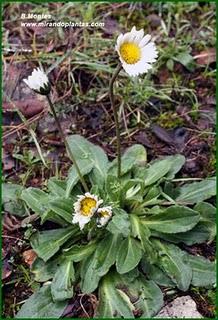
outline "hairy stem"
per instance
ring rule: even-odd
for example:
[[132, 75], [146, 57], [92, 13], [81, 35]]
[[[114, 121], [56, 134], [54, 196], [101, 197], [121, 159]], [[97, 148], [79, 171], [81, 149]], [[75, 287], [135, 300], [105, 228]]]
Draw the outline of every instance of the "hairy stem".
[[120, 134], [119, 123], [117, 110], [115, 106], [114, 97], [113, 86], [116, 79], [118, 75], [122, 68], [122, 66], [123, 65], [119, 64], [114, 73], [110, 81], [109, 86], [109, 92], [110, 100], [113, 110], [114, 117], [115, 123], [116, 132], [117, 144], [117, 165], [118, 163], [117, 174], [118, 178], [120, 178], [121, 174], [121, 149]]
[[77, 172], [82, 185], [86, 193], [87, 192], [89, 191], [86, 183], [82, 175], [78, 165], [70, 147], [65, 135], [63, 131], [59, 120], [56, 113], [53, 103], [52, 103], [49, 95], [46, 96], [51, 110], [55, 119], [59, 132], [64, 143], [66, 147], [68, 153], [74, 165]]

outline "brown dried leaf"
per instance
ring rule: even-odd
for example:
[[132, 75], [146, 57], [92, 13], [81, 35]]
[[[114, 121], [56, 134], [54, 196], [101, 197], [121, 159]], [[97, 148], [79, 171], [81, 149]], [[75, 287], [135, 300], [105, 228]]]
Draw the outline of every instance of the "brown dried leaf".
[[173, 141], [172, 134], [170, 132], [156, 124], [153, 124], [152, 127], [152, 132], [162, 141], [170, 145], [173, 145], [174, 143], [174, 139]]
[[35, 99], [25, 99], [25, 101], [20, 101], [4, 102], [3, 105], [3, 109], [7, 111], [11, 111], [15, 110], [15, 108], [19, 109], [25, 117], [29, 118], [39, 113], [43, 110], [45, 104], [43, 103], [45, 102]]
[[210, 49], [206, 50], [203, 51], [199, 54], [194, 57], [195, 60], [196, 58], [197, 63], [201, 65], [207, 65], [212, 63], [216, 61], [216, 52], [215, 48], [208, 48]]
[[8, 171], [12, 170], [15, 166], [15, 160], [7, 153], [3, 153], [3, 161], [2, 159], [3, 165], [3, 171]]
[[37, 255], [31, 248], [30, 250], [24, 251], [23, 254], [23, 258], [26, 264], [29, 264], [27, 265], [31, 266], [37, 256]]
[[3, 262], [2, 275], [2, 280], [6, 279], [7, 278], [11, 275], [12, 271], [12, 267], [11, 266], [8, 262], [9, 261], [4, 260]]

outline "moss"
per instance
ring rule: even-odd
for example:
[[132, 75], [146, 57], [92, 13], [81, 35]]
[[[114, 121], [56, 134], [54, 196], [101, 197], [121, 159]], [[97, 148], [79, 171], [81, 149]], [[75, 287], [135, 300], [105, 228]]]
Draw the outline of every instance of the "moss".
[[155, 119], [158, 124], [162, 127], [169, 129], [177, 127], [185, 125], [184, 124], [184, 120], [178, 116], [178, 114], [174, 112], [165, 112], [163, 113], [162, 113]]

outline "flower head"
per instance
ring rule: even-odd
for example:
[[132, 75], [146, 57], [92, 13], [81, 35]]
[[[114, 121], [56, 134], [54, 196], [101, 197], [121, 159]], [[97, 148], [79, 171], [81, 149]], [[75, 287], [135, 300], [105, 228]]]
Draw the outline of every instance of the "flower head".
[[152, 68], [151, 63], [156, 61], [157, 55], [157, 51], [154, 42], [150, 41], [151, 37], [148, 33], [145, 37], [143, 29], [137, 31], [134, 25], [131, 31], [125, 34], [120, 34], [117, 39], [117, 42], [115, 48], [119, 55], [120, 60], [125, 71], [131, 76], [136, 76], [140, 74], [146, 73], [148, 70]]
[[94, 214], [97, 210], [99, 206], [103, 201], [104, 200], [98, 200], [98, 197], [89, 193], [85, 193], [85, 195], [78, 196], [78, 200], [75, 202], [74, 207], [75, 213], [73, 217], [72, 223], [79, 223], [80, 230], [82, 230], [87, 223], [88, 223]]
[[108, 222], [112, 215], [112, 207], [108, 206], [107, 207], [103, 207], [98, 209], [97, 212], [98, 213], [97, 224], [98, 227], [101, 227], [107, 224], [107, 222]]
[[50, 84], [47, 75], [39, 68], [35, 69], [34, 69], [32, 73], [28, 78], [23, 80], [30, 88], [40, 94], [45, 95], [49, 94], [50, 90]]

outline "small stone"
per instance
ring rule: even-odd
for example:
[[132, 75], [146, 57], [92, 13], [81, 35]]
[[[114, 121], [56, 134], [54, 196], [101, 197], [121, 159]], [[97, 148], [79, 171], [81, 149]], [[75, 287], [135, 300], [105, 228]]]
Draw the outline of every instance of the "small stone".
[[155, 318], [203, 318], [203, 316], [198, 312], [196, 308], [196, 304], [193, 299], [189, 296], [182, 296], [184, 297], [179, 297], [174, 300], [164, 307], [160, 311]]

